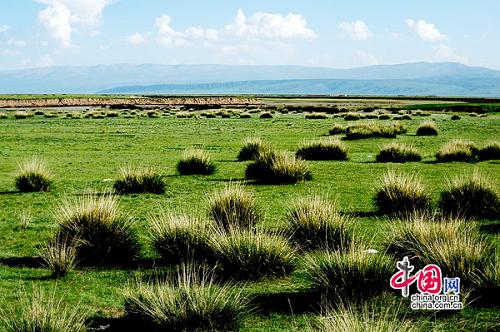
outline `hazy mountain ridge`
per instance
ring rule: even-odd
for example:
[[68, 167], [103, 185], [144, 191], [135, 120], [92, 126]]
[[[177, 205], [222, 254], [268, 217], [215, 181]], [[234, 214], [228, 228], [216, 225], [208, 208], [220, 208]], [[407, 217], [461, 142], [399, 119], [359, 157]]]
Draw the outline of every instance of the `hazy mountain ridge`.
[[477, 67], [471, 67], [455, 63], [429, 63], [421, 62], [395, 65], [382, 65], [349, 69], [293, 66], [241, 66], [219, 65], [136, 65], [124, 64], [87, 67], [58, 67], [5, 71], [0, 71], [0, 93], [94, 93], [98, 92], [117, 93], [216, 93], [220, 94], [245, 93], [310, 93], [333, 94], [384, 94], [482, 96], [500, 96], [500, 71]]

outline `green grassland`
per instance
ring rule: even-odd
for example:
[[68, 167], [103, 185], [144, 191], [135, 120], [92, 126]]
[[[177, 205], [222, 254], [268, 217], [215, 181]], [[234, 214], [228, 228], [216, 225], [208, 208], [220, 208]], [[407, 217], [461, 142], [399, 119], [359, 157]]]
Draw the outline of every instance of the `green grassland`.
[[[156, 257], [148, 244], [148, 215], [157, 214], [161, 209], [180, 211], [206, 217], [207, 195], [231, 181], [244, 180], [245, 162], [237, 162], [236, 157], [244, 139], [248, 137], [259, 137], [278, 149], [295, 151], [301, 142], [326, 135], [334, 123], [347, 124], [342, 118], [315, 120], [305, 119], [303, 114], [279, 114], [271, 119], [259, 119], [255, 113], [251, 119], [229, 118], [178, 118], [174, 115], [155, 118], [141, 117], [125, 118], [121, 115], [115, 118], [94, 119], [90, 118], [72, 119], [64, 117], [48, 118], [38, 115], [25, 119], [16, 119], [8, 112], [8, 117], [0, 121], [0, 308], [8, 306], [36, 286], [62, 295], [68, 303], [82, 305], [90, 310], [90, 316], [106, 324], [123, 313], [122, 288], [141, 274], [151, 273], [151, 261]], [[468, 139], [480, 145], [500, 138], [500, 116], [493, 114], [483, 117], [462, 116], [460, 120], [452, 121], [450, 113], [437, 112], [428, 117], [416, 117], [402, 122], [408, 127], [408, 133], [393, 139], [379, 138], [345, 141], [349, 151], [349, 161], [308, 161], [314, 180], [293, 185], [259, 185], [248, 183], [264, 215], [263, 226], [269, 229], [280, 229], [286, 210], [294, 198], [318, 192], [337, 200], [343, 212], [351, 214], [356, 218], [357, 236], [379, 251], [384, 249], [381, 244], [387, 233], [391, 219], [374, 215], [373, 195], [385, 171], [392, 169], [419, 174], [435, 201], [451, 176], [478, 169], [498, 186], [500, 179], [499, 161], [436, 163], [434, 155], [442, 144], [454, 138]], [[51, 279], [49, 270], [39, 266], [35, 256], [55, 230], [54, 212], [64, 197], [77, 196], [91, 189], [103, 192], [110, 189], [120, 167], [128, 164], [154, 166], [167, 176], [165, 195], [135, 194], [121, 196], [121, 207], [133, 217], [143, 245], [142, 261], [135, 267], [82, 267], [60, 279]], [[319, 315], [319, 311], [301, 310], [298, 302], [288, 302], [283, 294], [298, 294], [307, 287], [299, 260], [297, 269], [290, 277], [242, 285], [251, 293], [262, 299], [264, 309], [255, 311], [246, 321], [243, 329], [247, 331], [277, 331], [304, 330]], [[461, 330], [492, 331], [499, 328], [500, 312], [498, 308], [479, 308], [473, 306], [455, 314], [409, 313], [411, 319], [426, 330]], [[41, 156], [46, 159], [55, 176], [54, 188], [48, 193], [20, 193], [15, 190], [14, 175], [18, 163], [33, 155]], [[219, 170], [212, 176], [178, 176], [174, 167], [185, 149], [193, 146], [206, 148]], [[409, 143], [418, 148], [423, 156], [423, 161], [401, 164], [376, 163], [374, 158], [382, 145], [391, 142]], [[439, 136], [421, 137], [414, 135], [420, 122], [433, 119], [439, 128]], [[499, 248], [500, 241], [498, 234], [498, 220], [485, 220], [480, 223]], [[20, 228], [18, 215], [23, 211], [29, 211], [33, 218], [27, 229]]]

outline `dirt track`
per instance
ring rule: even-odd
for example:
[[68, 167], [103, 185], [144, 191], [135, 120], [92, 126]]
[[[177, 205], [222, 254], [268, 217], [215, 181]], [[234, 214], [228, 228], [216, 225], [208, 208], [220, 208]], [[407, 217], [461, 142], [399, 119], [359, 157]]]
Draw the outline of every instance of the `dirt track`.
[[129, 106], [134, 105], [140, 106], [143, 105], [227, 105], [234, 105], [255, 104], [257, 101], [251, 98], [229, 97], [171, 97], [153, 98], [145, 97], [143, 98], [65, 98], [43, 99], [0, 99], [0, 108], [17, 108], [24, 107], [28, 108], [47, 107], [94, 106], [119, 105]]

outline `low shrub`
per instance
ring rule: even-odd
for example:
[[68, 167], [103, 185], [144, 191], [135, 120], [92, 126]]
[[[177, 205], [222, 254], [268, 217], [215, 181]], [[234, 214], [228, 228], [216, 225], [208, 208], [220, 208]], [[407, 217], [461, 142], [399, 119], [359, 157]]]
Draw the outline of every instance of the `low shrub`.
[[383, 254], [371, 254], [359, 247], [356, 248], [352, 247], [347, 254], [338, 252], [326, 251], [313, 254], [306, 257], [305, 264], [306, 275], [314, 288], [320, 291], [332, 300], [347, 299], [355, 301], [361, 299], [365, 299], [381, 293], [387, 289], [387, 284], [390, 277], [394, 270], [394, 265], [393, 261], [390, 257]]
[[247, 138], [243, 143], [243, 145], [237, 157], [238, 161], [254, 160], [262, 153], [269, 149], [263, 142], [260, 138]]
[[382, 185], [377, 191], [374, 197], [374, 201], [378, 211], [383, 214], [403, 214], [412, 213], [418, 211], [425, 211], [430, 209], [431, 203], [431, 199], [426, 190], [417, 177], [406, 174], [398, 174], [393, 171], [389, 171], [384, 177]]
[[230, 284], [222, 285], [216, 284], [212, 276], [196, 270], [192, 267], [181, 266], [175, 275], [165, 283], [156, 282], [152, 284], [139, 283], [134, 286], [126, 288], [124, 292], [125, 302], [125, 310], [129, 316], [146, 331], [233, 331], [238, 330], [248, 313], [248, 300], [242, 295], [242, 288]]
[[265, 112], [261, 113], [259, 117], [262, 119], [268, 119], [273, 118], [273, 114], [269, 112]]
[[216, 171], [216, 167], [211, 160], [207, 152], [203, 150], [199, 149], [191, 149], [185, 151], [181, 160], [177, 164], [177, 171], [182, 175], [213, 175]]
[[109, 194], [99, 196], [91, 194], [87, 194], [76, 199], [64, 201], [57, 215], [57, 219], [59, 226], [59, 236], [73, 243], [77, 243], [77, 258], [86, 263], [122, 263], [129, 262], [138, 256], [140, 248], [135, 231], [132, 226], [131, 219], [121, 213], [118, 205], [119, 201], [116, 196]]
[[161, 194], [165, 192], [165, 184], [163, 175], [162, 175], [153, 169], [148, 167], [137, 167], [127, 166], [121, 168], [119, 174], [119, 178], [115, 181], [114, 186], [115, 191], [122, 194], [129, 193], [146, 193]]
[[473, 142], [459, 139], [455, 139], [443, 145], [437, 153], [436, 158], [439, 162], [462, 161], [471, 162], [469, 161], [474, 161], [478, 150]]
[[183, 262], [188, 262], [192, 260], [204, 260], [211, 258], [208, 242], [213, 230], [207, 223], [199, 219], [182, 214], [175, 214], [162, 212], [160, 215], [151, 217], [151, 238], [153, 247], [165, 262], [171, 264], [175, 264]]
[[210, 244], [214, 257], [218, 261], [218, 265], [225, 276], [241, 280], [256, 280], [268, 277], [279, 277], [287, 275], [293, 270], [295, 257], [295, 251], [290, 245], [288, 241], [279, 235], [266, 234], [262, 232], [254, 232], [247, 230], [236, 229], [229, 232], [220, 232], [211, 238]]
[[300, 145], [296, 154], [297, 157], [302, 159], [309, 160], [347, 160], [347, 149], [344, 143], [337, 139], [323, 139], [311, 141], [305, 141]]
[[53, 279], [54, 278], [64, 277], [75, 268], [76, 264], [77, 254], [76, 243], [72, 243], [65, 238], [57, 235], [55, 238], [50, 240], [46, 247], [41, 252], [41, 257], [46, 267], [51, 270]]
[[114, 111], [109, 111], [107, 112], [106, 113], [106, 117], [110, 118], [114, 117], [118, 117], [119, 115], [119, 113]]
[[449, 182], [445, 191], [441, 192], [439, 205], [442, 212], [448, 215], [454, 215], [469, 218], [487, 218], [494, 219], [500, 217], [500, 200], [497, 188], [493, 182], [481, 175], [477, 170], [470, 176], [461, 176], [455, 177]]
[[228, 231], [241, 228], [245, 229], [249, 229], [254, 227], [259, 218], [259, 212], [254, 200], [253, 195], [245, 189], [242, 185], [235, 183], [231, 183], [221, 190], [213, 193], [209, 198], [209, 215], [216, 223], [220, 230]]
[[492, 141], [488, 143], [483, 147], [478, 150], [478, 156], [480, 160], [496, 160], [500, 159], [500, 142], [498, 141]]
[[436, 124], [432, 121], [426, 121], [421, 124], [418, 127], [416, 132], [417, 136], [433, 136], [438, 135], [438, 129]]
[[0, 119], [7, 119], [8, 117], [6, 113], [2, 112], [0, 112]]
[[244, 112], [246, 113], [241, 113], [239, 117], [243, 119], [244, 118], [250, 118], [252, 117], [250, 113], [248, 113]]
[[451, 120], [460, 120], [461, 118], [459, 115], [455, 114], [451, 116]]
[[388, 114], [380, 114], [378, 117], [379, 120], [390, 120], [391, 118], [392, 117]]
[[45, 161], [37, 157], [32, 157], [32, 158], [19, 165], [18, 171], [15, 177], [15, 185], [18, 190], [22, 192], [39, 192], [50, 191], [52, 184], [52, 173], [49, 171]]
[[5, 310], [0, 307], [0, 319], [3, 323], [6, 332], [21, 332], [48, 331], [52, 332], [61, 331], [84, 332], [87, 331], [86, 325], [87, 313], [80, 305], [74, 305], [70, 306], [66, 304], [63, 298], [57, 298], [54, 291], [51, 295], [45, 294], [40, 288], [34, 288], [30, 299], [26, 294], [26, 298], [16, 303], [16, 308], [11, 308], [11, 310]]
[[310, 113], [305, 115], [305, 119], [326, 119], [329, 117], [326, 114], [322, 113]]
[[328, 198], [317, 196], [299, 198], [291, 207], [288, 212], [286, 217], [287, 227], [287, 233], [289, 233], [292, 241], [303, 249], [310, 250], [314, 250], [320, 248], [334, 250], [345, 249], [350, 245], [353, 235], [353, 228], [349, 218], [341, 215], [337, 209], [334, 203], [330, 202]]
[[422, 158], [419, 152], [415, 147], [401, 143], [392, 143], [382, 147], [382, 148], [376, 157], [377, 162], [391, 162], [400, 163], [416, 161], [420, 161]]
[[24, 119], [35, 116], [32, 113], [25, 111], [17, 111], [14, 113], [14, 117], [17, 119]]
[[329, 134], [332, 135], [337, 135], [345, 133], [345, 127], [339, 124], [334, 124], [334, 126], [329, 130]]
[[247, 179], [264, 183], [277, 184], [288, 184], [311, 180], [311, 177], [307, 163], [284, 151], [277, 152], [271, 151], [267, 151], [264, 153], [260, 154], [258, 158], [247, 166], [245, 173]]

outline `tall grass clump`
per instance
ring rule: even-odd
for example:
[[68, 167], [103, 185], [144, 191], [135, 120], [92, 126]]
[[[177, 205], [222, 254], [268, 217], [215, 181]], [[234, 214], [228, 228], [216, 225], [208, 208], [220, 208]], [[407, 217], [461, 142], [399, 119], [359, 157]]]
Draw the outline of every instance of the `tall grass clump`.
[[388, 306], [380, 301], [375, 301], [371, 303], [366, 303], [360, 306], [349, 304], [342, 304], [336, 309], [327, 311], [325, 316], [320, 318], [318, 330], [324, 332], [336, 332], [340, 331], [351, 332], [413, 332], [420, 331], [416, 324], [408, 319], [399, 317], [399, 308], [393, 304]]
[[488, 179], [475, 170], [471, 176], [458, 176], [451, 179], [448, 183], [446, 190], [441, 192], [439, 205], [442, 212], [447, 215], [454, 215], [469, 218], [485, 218], [494, 219], [500, 217], [500, 200], [497, 187], [493, 180]]
[[78, 259], [83, 262], [94, 263], [120, 263], [129, 262], [137, 256], [139, 251], [139, 244], [130, 218], [120, 212], [118, 204], [119, 201], [117, 197], [111, 194], [107, 194], [99, 196], [91, 194], [87, 194], [76, 199], [64, 201], [57, 215], [57, 219], [59, 224], [59, 236], [78, 243], [77, 250]]
[[370, 138], [374, 137], [391, 138], [395, 138], [399, 134], [403, 134], [407, 132], [407, 130], [405, 126], [398, 122], [390, 124], [370, 123], [365, 123], [354, 125], [348, 126], [345, 130], [346, 139], [350, 139], [350, 140]]
[[301, 144], [296, 154], [297, 157], [306, 160], [347, 160], [348, 156], [347, 149], [344, 143], [337, 139], [328, 138], [330, 139], [323, 139], [311, 141], [306, 141]]
[[69, 305], [64, 302], [62, 298], [57, 298], [54, 291], [51, 295], [46, 294], [40, 289], [34, 288], [30, 299], [26, 294], [26, 298], [19, 301], [16, 307], [9, 310], [0, 309], [0, 318], [3, 322], [5, 327], [5, 332], [32, 332], [37, 331], [58, 332], [62, 331], [83, 332], [87, 331], [86, 325], [87, 313], [80, 305]]
[[147, 167], [137, 167], [128, 166], [120, 168], [119, 177], [114, 183], [114, 190], [119, 193], [125, 194], [126, 193], [146, 193], [161, 194], [165, 192], [165, 184], [163, 175], [151, 168]]
[[15, 177], [15, 185], [18, 190], [22, 192], [39, 192], [50, 191], [52, 184], [52, 174], [49, 170], [45, 161], [37, 157], [34, 157], [21, 164], [19, 164], [18, 171]]
[[478, 150], [477, 149], [473, 142], [459, 139], [455, 139], [443, 145], [437, 153], [435, 158], [440, 162], [463, 161], [469, 162], [474, 161]]
[[480, 160], [499, 160], [500, 158], [500, 142], [498, 141], [491, 141], [486, 144], [486, 145], [479, 149], [478, 154]]
[[286, 239], [279, 235], [275, 234], [267, 234], [262, 232], [254, 232], [247, 230], [236, 229], [229, 232], [219, 232], [211, 238], [210, 242], [212, 251], [224, 276], [240, 280], [256, 280], [268, 277], [279, 277], [287, 275], [293, 270], [295, 257], [295, 251]]
[[413, 263], [420, 268], [427, 264], [436, 264], [441, 268], [444, 276], [455, 277], [460, 277], [463, 287], [473, 290], [476, 294], [484, 296], [484, 286], [492, 281], [492, 274], [484, 275], [495, 256], [495, 248], [491, 241], [479, 231], [477, 225], [473, 222], [455, 218], [451, 219], [435, 220], [425, 215], [416, 215], [408, 220], [404, 220], [393, 224], [390, 238], [387, 240], [388, 250], [399, 258], [409, 256], [414, 258]]
[[334, 300], [343, 299], [355, 300], [367, 298], [383, 292], [388, 287], [387, 283], [394, 269], [394, 265], [393, 261], [390, 257], [383, 254], [375, 254], [369, 253], [361, 248], [352, 246], [347, 253], [327, 251], [321, 252], [309, 255], [306, 259], [305, 264], [306, 274], [312, 285], [316, 289], [327, 295], [329, 298]]
[[267, 151], [264, 153], [260, 154], [258, 158], [247, 166], [245, 173], [247, 179], [263, 183], [276, 184], [292, 184], [301, 181], [307, 181], [312, 179], [307, 163], [303, 160], [296, 157], [284, 151], [275, 152], [273, 151]]
[[194, 260], [203, 260], [209, 258], [208, 241], [213, 229], [205, 222], [199, 219], [182, 214], [176, 214], [163, 212], [158, 216], [151, 217], [151, 238], [153, 247], [165, 262], [172, 264]]
[[229, 284], [221, 285], [217, 284], [209, 273], [198, 271], [193, 267], [182, 265], [173, 276], [165, 283], [156, 282], [152, 284], [138, 283], [125, 289], [124, 293], [125, 301], [125, 311], [143, 330], [166, 331], [237, 331], [248, 314], [248, 300], [242, 293], [242, 288]]
[[226, 231], [236, 228], [250, 229], [254, 227], [259, 218], [259, 212], [252, 194], [248, 191], [241, 184], [235, 183], [227, 184], [224, 189], [215, 192], [209, 197], [208, 204], [209, 215], [216, 223], [219, 228]]
[[216, 171], [216, 167], [210, 158], [207, 152], [201, 149], [189, 149], [184, 152], [183, 157], [177, 164], [177, 171], [182, 175], [213, 175]]
[[332, 135], [337, 135], [342, 134], [344, 133], [346, 128], [343, 126], [339, 124], [334, 124], [334, 126], [329, 130], [329, 134]]
[[263, 152], [269, 149], [263, 142], [260, 138], [247, 138], [243, 143], [243, 145], [237, 157], [238, 161], [254, 160]]
[[69, 241], [65, 237], [57, 236], [53, 239], [49, 240], [49, 242], [41, 252], [41, 257], [45, 265], [52, 273], [52, 278], [57, 278], [65, 276], [74, 269], [77, 263], [77, 244]]
[[383, 146], [380, 151], [376, 157], [377, 162], [387, 162], [402, 163], [407, 162], [420, 161], [422, 158], [419, 152], [415, 147], [401, 143], [392, 143]]
[[438, 129], [436, 123], [432, 121], [425, 121], [419, 125], [416, 132], [417, 136], [433, 136], [438, 135]]
[[374, 198], [374, 202], [379, 213], [386, 214], [406, 214], [418, 211], [426, 211], [430, 209], [431, 199], [425, 188], [417, 177], [409, 174], [399, 174], [393, 171], [388, 171], [383, 179], [382, 184], [375, 194]]
[[336, 250], [348, 248], [352, 240], [353, 234], [353, 229], [349, 218], [341, 215], [337, 209], [334, 203], [327, 198], [319, 196], [312, 196], [298, 199], [291, 207], [288, 212], [286, 217], [287, 225], [287, 231], [290, 235], [292, 241], [298, 245], [303, 249], [310, 250], [321, 248], [325, 249]]

